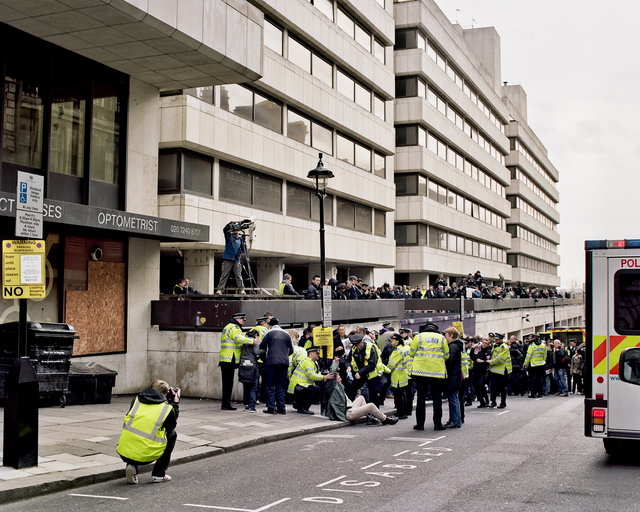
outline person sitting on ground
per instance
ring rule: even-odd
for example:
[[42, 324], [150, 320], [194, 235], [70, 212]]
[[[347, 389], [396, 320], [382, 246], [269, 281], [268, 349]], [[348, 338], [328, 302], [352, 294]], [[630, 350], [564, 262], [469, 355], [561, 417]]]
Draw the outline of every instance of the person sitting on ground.
[[179, 413], [180, 389], [170, 387], [168, 383], [162, 380], [156, 380], [132, 400], [130, 408], [125, 417], [122, 431], [117, 446], [117, 452], [126, 464], [125, 472], [127, 484], [138, 484], [139, 466], [155, 462], [152, 472], [151, 482], [156, 483], [166, 482], [172, 479], [166, 473], [177, 438], [175, 430]]

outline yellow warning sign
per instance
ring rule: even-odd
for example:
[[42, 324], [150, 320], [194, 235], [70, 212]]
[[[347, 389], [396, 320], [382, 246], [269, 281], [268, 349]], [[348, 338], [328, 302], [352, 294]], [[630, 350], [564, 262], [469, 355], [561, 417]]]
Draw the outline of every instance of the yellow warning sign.
[[315, 346], [326, 347], [326, 357], [330, 359], [333, 358], [333, 329], [330, 327], [326, 327], [318, 326], [313, 329], [313, 343]]
[[456, 321], [452, 323], [452, 326], [457, 329], [461, 336], [464, 335], [463, 328], [463, 322], [459, 321]]
[[3, 280], [3, 298], [7, 299], [44, 298], [46, 294], [45, 265], [45, 242], [41, 240], [4, 240], [2, 244]]

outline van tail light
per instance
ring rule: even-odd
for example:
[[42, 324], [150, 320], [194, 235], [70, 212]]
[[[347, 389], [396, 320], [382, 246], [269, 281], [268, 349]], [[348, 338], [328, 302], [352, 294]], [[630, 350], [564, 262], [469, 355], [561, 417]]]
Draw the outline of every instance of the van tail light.
[[605, 427], [606, 409], [594, 408], [592, 411], [592, 432], [599, 432], [604, 433]]

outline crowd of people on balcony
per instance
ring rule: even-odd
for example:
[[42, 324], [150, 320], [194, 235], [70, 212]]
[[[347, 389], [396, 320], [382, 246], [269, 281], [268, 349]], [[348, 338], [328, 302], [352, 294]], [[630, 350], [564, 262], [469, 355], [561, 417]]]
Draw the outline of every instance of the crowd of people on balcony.
[[[563, 294], [552, 288], [546, 289], [539, 288], [534, 285], [524, 285], [519, 281], [507, 284], [492, 284], [487, 282], [478, 270], [474, 275], [470, 273], [459, 280], [452, 279], [447, 281], [441, 273], [432, 285], [424, 284], [413, 287], [406, 285], [392, 285], [385, 283], [379, 287], [371, 286], [356, 276], [351, 275], [345, 283], [339, 283], [333, 278], [329, 279], [326, 284], [332, 287], [332, 300], [406, 299], [410, 298], [419, 299], [439, 299], [464, 297], [500, 300], [509, 299], [537, 299], [570, 298], [571, 294], [567, 292]], [[321, 279], [319, 275], [314, 275], [309, 287], [301, 293], [306, 300], [322, 299]], [[285, 275], [279, 291], [281, 295], [297, 295], [291, 284], [291, 278], [290, 274]]]

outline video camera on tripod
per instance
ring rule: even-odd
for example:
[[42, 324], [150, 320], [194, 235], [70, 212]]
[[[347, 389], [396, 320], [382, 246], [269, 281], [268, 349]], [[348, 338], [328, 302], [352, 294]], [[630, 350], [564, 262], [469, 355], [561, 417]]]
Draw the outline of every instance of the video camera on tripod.
[[256, 219], [253, 215], [252, 217], [233, 223], [231, 223], [231, 227], [232, 231], [237, 232], [241, 232], [244, 237], [248, 234], [243, 232], [248, 230], [252, 232], [255, 228], [255, 219]]

